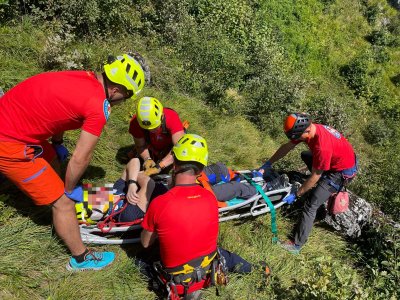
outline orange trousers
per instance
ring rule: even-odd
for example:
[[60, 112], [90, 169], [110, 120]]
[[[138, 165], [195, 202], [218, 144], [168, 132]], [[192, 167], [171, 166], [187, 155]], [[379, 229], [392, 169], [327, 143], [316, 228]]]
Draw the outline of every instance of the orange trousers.
[[36, 205], [49, 205], [61, 197], [64, 193], [64, 183], [49, 163], [55, 158], [56, 154], [52, 146], [46, 141], [36, 145], [28, 145], [21, 143], [0, 141], [0, 172], [13, 182], [16, 186], [33, 200]]

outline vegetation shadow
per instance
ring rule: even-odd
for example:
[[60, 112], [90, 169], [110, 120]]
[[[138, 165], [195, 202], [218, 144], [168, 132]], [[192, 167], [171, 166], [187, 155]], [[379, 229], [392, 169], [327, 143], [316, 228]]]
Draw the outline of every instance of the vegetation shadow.
[[400, 10], [400, 2], [396, 0], [387, 0], [387, 3], [390, 5], [394, 8]]
[[144, 277], [147, 282], [147, 289], [155, 293], [157, 297], [156, 299], [165, 299], [165, 290], [160, 284], [159, 280], [157, 280], [152, 267], [154, 262], [160, 261], [160, 250], [158, 241], [157, 241], [148, 248], [143, 248], [140, 243], [136, 244], [125, 244], [121, 245], [121, 249], [125, 251], [128, 257], [132, 259], [134, 263]]
[[[10, 181], [3, 177], [0, 183], [0, 199], [3, 203], [16, 209], [21, 216], [28, 217], [36, 224], [39, 225], [52, 225], [52, 218], [51, 207], [46, 205], [44, 206], [39, 206], [35, 205], [31, 199], [22, 192]], [[105, 171], [103, 168], [95, 166], [89, 166], [85, 172], [83, 178], [91, 180], [105, 177]]]
[[399, 74], [390, 78], [391, 82], [397, 87], [400, 87], [400, 72]]
[[118, 150], [116, 154], [115, 158], [120, 164], [124, 165], [128, 163], [130, 159], [128, 155], [129, 152], [133, 149], [133, 145], [127, 145], [118, 149]]
[[106, 174], [105, 170], [101, 167], [89, 165], [85, 171], [82, 177], [82, 178], [90, 180], [92, 180], [104, 178]]
[[40, 225], [50, 225], [52, 222], [51, 206], [36, 206], [30, 198], [23, 193], [11, 182], [5, 179], [1, 184], [0, 189], [0, 198], [2, 202], [8, 206], [15, 208], [19, 214], [25, 217], [29, 217], [35, 224]]

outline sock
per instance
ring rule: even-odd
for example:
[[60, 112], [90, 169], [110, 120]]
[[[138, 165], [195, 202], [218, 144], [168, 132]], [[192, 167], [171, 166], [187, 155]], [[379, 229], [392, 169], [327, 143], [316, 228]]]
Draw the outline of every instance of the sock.
[[72, 256], [78, 263], [82, 263], [85, 259], [86, 254], [90, 251], [86, 248], [84, 252], [81, 254], [76, 256]]

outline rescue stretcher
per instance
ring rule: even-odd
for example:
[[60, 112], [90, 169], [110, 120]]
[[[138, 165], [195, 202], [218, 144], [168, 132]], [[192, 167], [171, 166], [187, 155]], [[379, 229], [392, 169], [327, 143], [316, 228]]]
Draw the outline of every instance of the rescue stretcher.
[[[292, 190], [292, 186], [288, 180], [282, 180], [280, 187], [269, 191], [266, 183], [275, 179], [280, 175], [274, 172], [267, 180], [261, 177], [252, 178], [251, 183], [246, 180], [240, 181], [247, 184], [259, 185], [258, 189], [262, 188], [264, 195], [259, 192], [253, 196], [247, 199], [240, 199], [236, 198], [226, 202], [227, 206], [219, 208], [219, 222], [224, 222], [226, 221], [257, 216], [269, 213], [273, 210], [273, 212], [286, 204], [283, 200]], [[135, 220], [128, 222], [121, 223], [116, 221], [112, 212], [111, 214], [101, 221], [96, 224], [79, 224], [80, 232], [83, 242], [89, 244], [127, 244], [140, 242], [141, 219]], [[171, 175], [158, 175], [153, 179], [161, 181], [166, 185]], [[248, 170], [237, 171], [247, 177], [252, 172]]]

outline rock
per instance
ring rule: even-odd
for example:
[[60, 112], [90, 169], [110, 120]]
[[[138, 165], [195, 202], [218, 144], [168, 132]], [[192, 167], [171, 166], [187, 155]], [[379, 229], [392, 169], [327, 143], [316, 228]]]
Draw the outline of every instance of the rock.
[[[325, 215], [322, 221], [343, 235], [352, 238], [357, 238], [361, 236], [364, 229], [371, 228], [378, 228], [383, 224], [388, 224], [396, 229], [400, 229], [400, 224], [392, 220], [372, 204], [348, 190], [349, 194], [350, 200], [348, 211], [335, 215], [330, 215], [325, 204]], [[300, 186], [305, 181], [308, 176], [302, 173], [293, 171], [287, 173], [290, 179], [290, 182], [294, 185]]]
[[397, 9], [400, 10], [400, 0], [390, 0], [391, 5]]
[[370, 223], [374, 211], [373, 206], [364, 199], [359, 197], [348, 190], [350, 199], [349, 210], [343, 213], [335, 215], [326, 214], [324, 221], [342, 234], [349, 237], [354, 238], [358, 237], [361, 235], [363, 227]]

